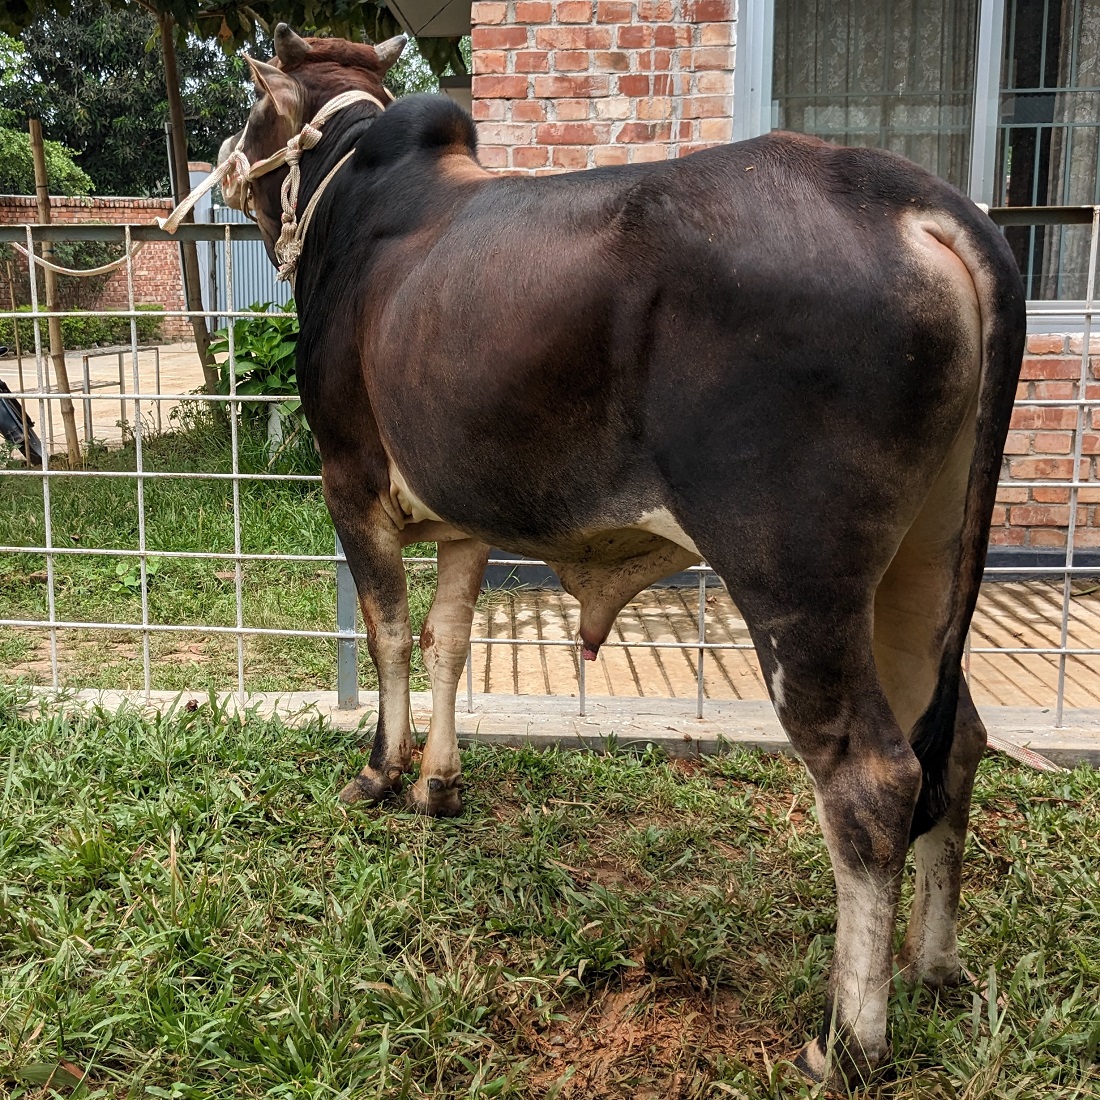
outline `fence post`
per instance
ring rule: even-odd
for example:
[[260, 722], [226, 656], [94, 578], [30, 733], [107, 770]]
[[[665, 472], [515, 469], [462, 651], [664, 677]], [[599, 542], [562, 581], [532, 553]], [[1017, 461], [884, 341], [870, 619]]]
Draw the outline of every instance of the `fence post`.
[[338, 534], [335, 541], [337, 598], [336, 603], [337, 631], [342, 635], [337, 642], [338, 653], [337, 682], [337, 710], [356, 709], [359, 705], [357, 666], [358, 656], [358, 645], [355, 637], [357, 598], [356, 588]]

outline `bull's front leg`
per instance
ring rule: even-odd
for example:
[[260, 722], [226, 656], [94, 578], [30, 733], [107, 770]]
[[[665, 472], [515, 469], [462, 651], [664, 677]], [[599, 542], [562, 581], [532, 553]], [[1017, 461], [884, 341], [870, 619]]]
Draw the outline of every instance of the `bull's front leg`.
[[377, 802], [402, 790], [404, 773], [409, 769], [413, 748], [410, 724], [409, 669], [412, 645], [401, 533], [376, 497], [364, 499], [359, 486], [345, 494], [331, 476], [325, 476], [325, 496], [356, 585], [368, 638], [368, 649], [377, 672], [379, 696], [377, 728], [368, 764], [339, 794], [344, 803], [363, 801]]
[[438, 583], [432, 606], [421, 630], [420, 645], [432, 687], [432, 716], [418, 780], [408, 791], [407, 799], [411, 808], [430, 816], [456, 816], [462, 809], [461, 764], [457, 741], [455, 709], [458, 684], [467, 658], [473, 614], [490, 548], [473, 538], [438, 543]]

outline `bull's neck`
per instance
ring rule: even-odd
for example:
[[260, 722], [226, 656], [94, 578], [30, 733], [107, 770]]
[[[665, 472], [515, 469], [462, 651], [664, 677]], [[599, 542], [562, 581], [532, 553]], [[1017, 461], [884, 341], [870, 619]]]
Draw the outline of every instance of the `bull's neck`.
[[353, 147], [379, 115], [380, 111], [374, 104], [360, 102], [347, 107], [325, 123], [322, 139], [315, 147], [303, 153], [300, 164], [301, 176], [297, 213], [301, 215], [317, 187], [335, 164]]
[[[341, 111], [325, 124], [321, 141], [315, 147], [303, 151], [299, 165], [300, 175], [296, 213], [300, 218], [317, 188], [334, 165], [349, 152], [380, 114], [379, 108], [369, 103], [355, 103]], [[281, 191], [288, 169], [284, 168], [259, 179], [256, 192], [268, 223], [272, 228], [268, 230], [261, 225], [268, 253], [275, 264], [274, 248], [282, 218]]]

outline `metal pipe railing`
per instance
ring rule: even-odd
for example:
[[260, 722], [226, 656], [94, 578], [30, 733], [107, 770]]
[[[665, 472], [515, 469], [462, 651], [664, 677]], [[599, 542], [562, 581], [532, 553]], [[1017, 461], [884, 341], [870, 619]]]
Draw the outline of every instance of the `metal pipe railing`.
[[[44, 240], [121, 240], [127, 245], [127, 309], [99, 311], [48, 311], [41, 308], [32, 280], [30, 312], [0, 311], [0, 315], [33, 324], [37, 388], [17, 390], [12, 396], [38, 405], [40, 425], [47, 422], [47, 406], [66, 397], [85, 402], [87, 436], [94, 401], [133, 402], [134, 470], [69, 469], [52, 466], [47, 452], [41, 469], [0, 469], [0, 477], [40, 477], [43, 487], [43, 539], [30, 545], [0, 545], [0, 555], [44, 555], [47, 568], [47, 618], [0, 617], [0, 627], [48, 631], [52, 684], [59, 687], [58, 632], [65, 629], [141, 633], [144, 691], [151, 691], [150, 637], [162, 634], [202, 633], [233, 636], [237, 650], [236, 688], [243, 697], [246, 690], [244, 642], [248, 636], [329, 639], [336, 641], [339, 706], [357, 705], [357, 646], [366, 636], [357, 629], [357, 598], [350, 570], [337, 540], [332, 554], [269, 554], [245, 552], [242, 545], [240, 485], [251, 482], [320, 482], [319, 475], [251, 473], [241, 471], [239, 426], [242, 404], [287, 402], [289, 396], [237, 394], [234, 319], [255, 316], [252, 311], [235, 308], [232, 246], [261, 239], [255, 225], [231, 223], [223, 226], [185, 225], [172, 237], [151, 226], [0, 226], [0, 241], [25, 241], [28, 248]], [[151, 393], [142, 383], [136, 320], [149, 314], [136, 308], [134, 258], [129, 249], [134, 241], [177, 241], [182, 239], [212, 242], [223, 249], [228, 283], [226, 309], [158, 310], [159, 317], [208, 318], [228, 324], [229, 394], [164, 393], [158, 381]], [[1064, 562], [1056, 568], [1041, 565], [988, 567], [986, 576], [1062, 577], [1059, 643], [1033, 646], [969, 645], [967, 654], [1054, 657], [1058, 666], [1056, 725], [1063, 723], [1067, 661], [1074, 658], [1100, 656], [1100, 647], [1070, 645], [1069, 625], [1073, 578], [1100, 573], [1099, 567], [1075, 564], [1080, 489], [1097, 487], [1100, 482], [1081, 474], [1088, 411], [1100, 406], [1100, 398], [1090, 398], [1090, 339], [1094, 313], [1100, 206], [1039, 209], [996, 208], [989, 213], [999, 225], [1092, 225], [1087, 297], [1083, 303], [1030, 303], [1029, 316], [1052, 320], [1084, 317], [1080, 365], [1073, 398], [1020, 398], [1018, 407], [1072, 409], [1075, 413], [1072, 478], [1005, 479], [1002, 487], [1060, 489], [1067, 492], [1067, 540]], [[55, 393], [48, 385], [48, 361], [43, 349], [42, 324], [50, 318], [79, 313], [129, 319], [130, 346], [118, 356], [130, 355], [131, 389], [125, 394], [94, 393], [88, 379], [76, 394]], [[232, 484], [233, 551], [158, 551], [147, 544], [144, 490], [148, 483], [166, 479], [228, 481]], [[336, 622], [333, 631], [247, 626], [244, 611], [244, 563], [272, 562], [333, 563], [336, 589]], [[137, 549], [54, 545], [52, 484], [59, 478], [132, 479], [137, 489], [138, 543]], [[148, 469], [141, 405], [167, 401], [226, 406], [231, 436], [230, 470], [179, 471]], [[148, 599], [148, 561], [153, 558], [203, 560], [233, 563], [235, 592], [234, 623], [151, 623]], [[74, 556], [132, 558], [140, 563], [141, 622], [74, 620], [58, 616], [56, 563]], [[687, 570], [697, 576], [696, 636], [684, 641], [606, 641], [608, 650], [679, 651], [694, 655], [697, 716], [704, 715], [706, 654], [753, 649], [747, 642], [707, 640], [707, 579], [713, 572], [703, 564]], [[573, 650], [576, 658], [578, 712], [585, 714], [587, 691], [585, 663], [571, 638], [472, 637], [471, 647], [541, 647]], [[509, 566], [543, 564], [493, 556], [489, 564]], [[472, 659], [467, 661], [467, 706], [473, 707]], [[408, 567], [435, 563], [432, 555], [405, 558]]]

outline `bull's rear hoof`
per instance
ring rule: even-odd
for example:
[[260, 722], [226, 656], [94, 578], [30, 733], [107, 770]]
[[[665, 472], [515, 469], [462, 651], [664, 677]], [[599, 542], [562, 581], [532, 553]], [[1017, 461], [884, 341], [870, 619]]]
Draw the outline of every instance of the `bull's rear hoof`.
[[903, 981], [908, 985], [921, 986], [931, 991], [935, 991], [976, 985], [972, 977], [965, 972], [956, 961], [940, 964], [931, 964], [908, 960], [902, 952], [894, 960]]
[[806, 1077], [815, 1082], [823, 1081], [827, 1072], [825, 1056], [819, 1039], [815, 1039], [806, 1044], [793, 1060], [795, 1065]]
[[464, 786], [460, 777], [449, 780], [434, 777], [426, 779], [423, 775], [406, 793], [406, 804], [412, 810], [422, 815], [434, 817], [456, 817], [462, 813], [462, 790]]
[[348, 805], [363, 802], [370, 804], [376, 804], [394, 795], [400, 794], [403, 784], [403, 778], [399, 771], [392, 776], [388, 776], [367, 767], [343, 788], [339, 795], [340, 802]]
[[886, 1057], [869, 1059], [861, 1052], [855, 1056], [847, 1049], [838, 1045], [827, 1055], [822, 1041], [819, 1036], [806, 1044], [793, 1060], [795, 1066], [814, 1083], [825, 1082], [829, 1088], [843, 1092], [867, 1086]]

